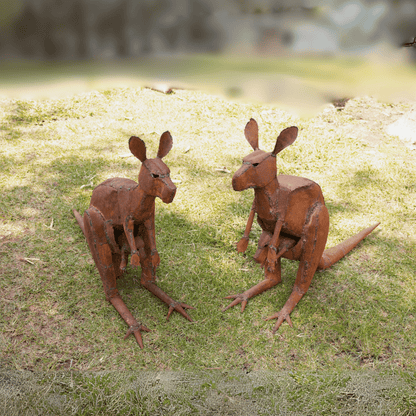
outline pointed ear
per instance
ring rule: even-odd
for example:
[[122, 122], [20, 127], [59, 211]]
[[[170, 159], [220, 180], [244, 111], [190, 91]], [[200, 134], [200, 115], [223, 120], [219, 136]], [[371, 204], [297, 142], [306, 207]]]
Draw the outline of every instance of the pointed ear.
[[172, 148], [173, 142], [172, 137], [169, 131], [166, 131], [161, 135], [160, 140], [159, 147], [157, 155], [157, 158], [163, 159], [162, 158], [167, 155]]
[[275, 155], [277, 154], [293, 143], [296, 139], [298, 134], [298, 129], [296, 126], [292, 126], [285, 129], [280, 133], [276, 141], [276, 144], [272, 154]]
[[144, 141], [138, 137], [132, 136], [129, 140], [129, 147], [132, 154], [142, 162], [146, 161], [146, 147]]
[[259, 148], [258, 145], [258, 125], [256, 121], [255, 121], [252, 117], [249, 122], [246, 125], [244, 132], [246, 138], [249, 143], [253, 149], [253, 150], [257, 150]]

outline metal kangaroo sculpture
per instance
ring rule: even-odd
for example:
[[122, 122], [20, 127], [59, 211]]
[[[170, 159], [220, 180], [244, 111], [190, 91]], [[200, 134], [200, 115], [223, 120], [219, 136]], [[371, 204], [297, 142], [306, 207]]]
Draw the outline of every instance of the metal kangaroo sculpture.
[[159, 197], [164, 203], [172, 203], [176, 192], [176, 187], [170, 178], [170, 170], [162, 160], [171, 150], [173, 141], [169, 131], [161, 134], [157, 158], [147, 160], [145, 143], [138, 137], [130, 137], [129, 144], [130, 152], [143, 163], [138, 176], [139, 184], [132, 180], [121, 178], [108, 179], [96, 187], [93, 191], [89, 208], [85, 212], [83, 218], [75, 209], [73, 212], [82, 231], [86, 238], [96, 266], [101, 276], [106, 298], [116, 309], [129, 327], [125, 339], [133, 333], [141, 349], [143, 346], [141, 331], [150, 331], [146, 326], [136, 321], [121, 298], [116, 287], [116, 279], [122, 276], [126, 268], [129, 254], [131, 255], [131, 263], [133, 267], [142, 266], [141, 284], [169, 306], [167, 320], [175, 309], [188, 320], [193, 321], [183, 308], [194, 309], [186, 304], [175, 301], [155, 284], [155, 271], [160, 262], [160, 258], [156, 248], [155, 233], [155, 198]]
[[275, 333], [285, 319], [292, 326], [290, 314], [307, 291], [316, 270], [328, 268], [342, 258], [379, 225], [379, 223], [364, 230], [331, 249], [325, 250], [329, 227], [329, 216], [320, 186], [311, 180], [304, 178], [286, 175], [277, 175], [276, 155], [295, 141], [298, 133], [298, 128], [293, 126], [283, 130], [278, 137], [273, 151], [269, 154], [258, 148], [258, 124], [253, 118], [245, 126], [245, 136], [254, 151], [243, 159], [243, 166], [233, 175], [232, 184], [234, 191], [241, 191], [254, 187], [254, 199], [243, 237], [237, 244], [237, 252], [244, 253], [248, 245], [249, 235], [255, 215], [262, 231], [254, 258], [265, 270], [264, 280], [243, 293], [225, 297], [233, 300], [223, 311], [241, 303], [243, 312], [249, 299], [281, 282], [281, 257], [293, 260], [299, 260], [299, 268], [291, 295], [281, 310], [265, 320], [278, 319], [272, 332]]

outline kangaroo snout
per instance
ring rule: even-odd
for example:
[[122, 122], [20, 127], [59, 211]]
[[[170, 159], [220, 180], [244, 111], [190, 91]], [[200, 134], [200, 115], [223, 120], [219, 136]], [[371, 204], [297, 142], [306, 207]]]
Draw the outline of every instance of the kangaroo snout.
[[173, 200], [175, 196], [177, 188], [169, 177], [163, 179], [163, 182], [164, 186], [160, 196], [161, 200], [165, 203], [171, 203]]
[[249, 174], [247, 171], [252, 167], [249, 165], [243, 165], [236, 171], [232, 178], [232, 186], [235, 191], [242, 191], [249, 188], [250, 187], [249, 183], [251, 182], [249, 179]]

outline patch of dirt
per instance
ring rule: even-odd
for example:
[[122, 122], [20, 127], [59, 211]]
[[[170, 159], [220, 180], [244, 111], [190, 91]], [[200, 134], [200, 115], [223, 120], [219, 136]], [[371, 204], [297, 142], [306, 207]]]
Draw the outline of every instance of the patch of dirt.
[[[396, 121], [406, 113], [416, 108], [416, 102], [392, 104], [383, 103], [372, 97], [362, 97], [352, 99], [336, 100], [331, 104], [319, 115], [314, 120], [322, 127], [322, 120], [326, 124], [332, 124], [336, 129], [338, 134], [357, 139], [362, 140], [376, 150], [382, 145], [390, 141], [392, 137], [387, 134], [386, 130], [388, 126]], [[397, 139], [400, 146], [404, 144]], [[416, 158], [416, 151], [413, 157]], [[406, 159], [410, 158], [407, 155]]]

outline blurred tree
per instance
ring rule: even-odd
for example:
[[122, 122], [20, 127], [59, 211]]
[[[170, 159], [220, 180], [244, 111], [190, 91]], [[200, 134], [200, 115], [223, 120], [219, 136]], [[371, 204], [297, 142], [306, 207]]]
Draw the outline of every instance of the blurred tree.
[[357, 49], [362, 46], [369, 48], [378, 43], [384, 42], [398, 46], [411, 41], [416, 34], [416, 0], [226, 0], [133, 0], [0, 0], [0, 56], [12, 58], [21, 57], [62, 59], [97, 58], [113, 58], [123, 56], [139, 56], [148, 53], [182, 52], [232, 50], [251, 45], [255, 49], [259, 43], [264, 49], [264, 53], [292, 48], [302, 42], [319, 44], [321, 53], [329, 52], [325, 38], [335, 39], [331, 53]]
[[0, 28], [5, 28], [11, 24], [17, 16], [21, 13], [24, 6], [24, 0], [1, 0], [0, 5]]

